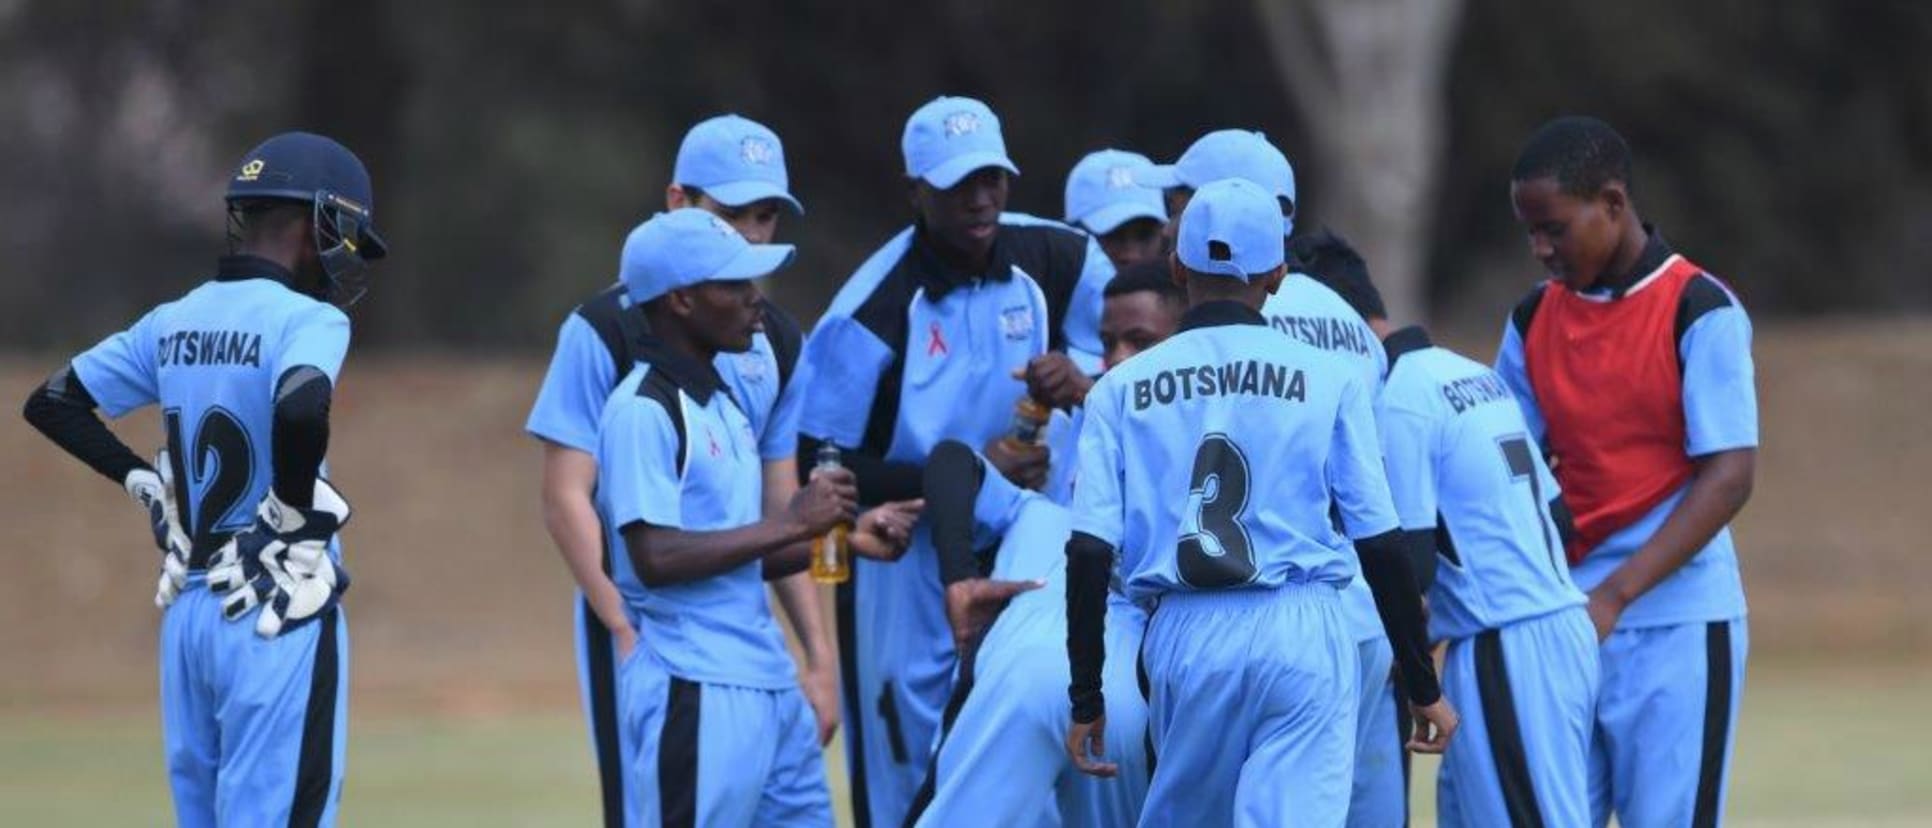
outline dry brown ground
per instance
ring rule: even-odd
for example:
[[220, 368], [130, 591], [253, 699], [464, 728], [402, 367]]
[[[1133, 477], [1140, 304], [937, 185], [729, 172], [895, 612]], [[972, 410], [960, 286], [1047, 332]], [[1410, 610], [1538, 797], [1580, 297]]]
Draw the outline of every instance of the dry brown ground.
[[[535, 498], [536, 448], [520, 428], [543, 365], [539, 359], [484, 360], [454, 356], [356, 357], [340, 392], [331, 458], [337, 479], [359, 510], [345, 540], [356, 587], [350, 595], [358, 704], [486, 715], [515, 706], [574, 703], [568, 582], [543, 532]], [[1932, 320], [1762, 324], [1757, 349], [1764, 435], [1756, 495], [1737, 527], [1752, 609], [1754, 658], [1894, 662], [1932, 659], [1932, 620], [1924, 593], [1932, 583], [1932, 425]], [[140, 519], [118, 490], [46, 444], [17, 418], [0, 429], [0, 550], [0, 708], [91, 707], [153, 698], [156, 614], [149, 604], [155, 563]], [[58, 358], [0, 358], [0, 400], [21, 401]], [[152, 416], [136, 416], [121, 429], [143, 448], [159, 441]], [[1493, 343], [1485, 332], [1457, 340], [1486, 357]]]

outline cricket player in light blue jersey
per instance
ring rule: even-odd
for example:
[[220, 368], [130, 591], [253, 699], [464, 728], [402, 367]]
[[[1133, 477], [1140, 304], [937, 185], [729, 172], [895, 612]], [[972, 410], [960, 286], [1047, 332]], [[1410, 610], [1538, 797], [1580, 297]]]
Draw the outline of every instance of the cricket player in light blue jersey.
[[[363, 294], [365, 264], [387, 254], [374, 229], [371, 179], [355, 154], [327, 137], [285, 132], [250, 150], [232, 174], [227, 190], [230, 254], [220, 260], [215, 277], [74, 358], [29, 398], [25, 416], [57, 445], [118, 484], [146, 508], [163, 558], [155, 603], [163, 609], [159, 658], [163, 740], [178, 825], [194, 827], [224, 825], [329, 825], [335, 823], [345, 758], [348, 639], [339, 599], [350, 583], [335, 535], [349, 517], [349, 505], [324, 478], [332, 394], [350, 339], [346, 308]], [[153, 467], [137, 458], [93, 412], [116, 418], [149, 405], [161, 406], [166, 449]]]
[[[1406, 758], [1403, 749], [1407, 720], [1403, 704], [1399, 704], [1391, 670], [1393, 655], [1367, 586], [1358, 579], [1344, 593], [1344, 616], [1356, 639], [1360, 666], [1357, 750], [1349, 823], [1350, 828], [1395, 828], [1407, 822]], [[1227, 129], [1211, 132], [1196, 141], [1175, 163], [1142, 173], [1146, 182], [1166, 188], [1170, 210], [1183, 210], [1195, 188], [1218, 178], [1243, 178], [1275, 195], [1286, 219], [1285, 232], [1292, 232], [1297, 193], [1294, 171], [1286, 156], [1259, 132]], [[1291, 270], [1260, 310], [1272, 327], [1307, 345], [1335, 353], [1354, 366], [1372, 396], [1378, 392], [1387, 367], [1383, 350], [1364, 320], [1333, 290], [1304, 274]]]
[[1106, 597], [1115, 559], [1129, 599], [1152, 609], [1142, 652], [1156, 761], [1140, 825], [1344, 825], [1352, 783], [1359, 666], [1353, 637], [1344, 625], [1341, 592], [1356, 576], [1367, 578], [1396, 651], [1405, 690], [1419, 716], [1415, 750], [1441, 751], [1455, 727], [1455, 714], [1442, 698], [1427, 650], [1419, 595], [1380, 461], [1370, 390], [1347, 362], [1271, 330], [1258, 309], [1284, 276], [1286, 222], [1275, 193], [1241, 178], [1201, 186], [1180, 218], [1174, 276], [1188, 291], [1190, 308], [1177, 335], [1103, 376], [1088, 395], [1067, 556], [1071, 720], [1066, 747], [1080, 770], [1104, 775], [1117, 769], [1105, 760], [1103, 673]]
[[[790, 499], [784, 512], [761, 519], [763, 478], [758, 435], [715, 366], [717, 354], [750, 351], [763, 312], [755, 280], [782, 266], [794, 252], [789, 245], [752, 245], [719, 216], [688, 207], [654, 217], [632, 232], [625, 244], [620, 277], [633, 303], [642, 308], [651, 332], [638, 338], [637, 364], [607, 400], [598, 426], [598, 503], [610, 536], [612, 579], [639, 627], [639, 643], [617, 669], [619, 726], [624, 765], [626, 825], [827, 826], [833, 819], [814, 722], [766, 597], [764, 582], [800, 571], [808, 560], [810, 540], [852, 517], [856, 492], [849, 472], [824, 472]], [[919, 507], [899, 502], [860, 515], [850, 536], [853, 551], [891, 560], [903, 547]]]
[[1438, 782], [1437, 815], [1443, 826], [1584, 826], [1591, 823], [1587, 768], [1599, 676], [1597, 649], [1582, 595], [1571, 579], [1562, 548], [1572, 526], [1554, 477], [1536, 449], [1513, 395], [1491, 368], [1433, 344], [1422, 327], [1392, 329], [1363, 259], [1338, 236], [1322, 232], [1296, 240], [1295, 253], [1307, 272], [1345, 298], [1383, 338], [1391, 366], [1377, 418], [1391, 487], [1402, 526], [1436, 554], [1418, 569], [1433, 573], [1431, 639], [1448, 641], [1443, 693], [1463, 714], [1460, 733], [1444, 758]]

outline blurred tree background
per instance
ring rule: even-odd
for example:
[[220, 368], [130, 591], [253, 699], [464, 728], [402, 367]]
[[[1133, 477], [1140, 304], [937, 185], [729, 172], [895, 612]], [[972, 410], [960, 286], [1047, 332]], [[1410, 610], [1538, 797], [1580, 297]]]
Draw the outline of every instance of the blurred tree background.
[[1926, 311], [1932, 298], [1932, 3], [1879, 2], [1380, 0], [1127, 0], [1048, 3], [1019, 0], [688, 3], [653, 0], [535, 4], [289, 0], [281, 3], [0, 0], [0, 187], [0, 346], [59, 349], [80, 347], [205, 277], [222, 246], [221, 190], [230, 166], [261, 137], [296, 127], [332, 134], [360, 153], [375, 175], [378, 218], [395, 251], [356, 317], [361, 344], [481, 352], [541, 350], [576, 300], [611, 280], [624, 232], [660, 207], [678, 138], [695, 119], [732, 110], [769, 124], [784, 138], [794, 189], [810, 211], [779, 229], [802, 253], [770, 289], [809, 320], [854, 265], [908, 219], [897, 139], [906, 114], [938, 93], [980, 96], [1000, 112], [1020, 177], [1011, 208], [1059, 218], [1064, 173], [1085, 151], [1117, 145], [1170, 161], [1200, 132], [1230, 125], [1264, 130], [1297, 162], [1304, 228], [1330, 222], [1370, 252], [1401, 308], [1457, 324], [1494, 325], [1536, 275], [1506, 203], [1507, 168], [1526, 133], [1555, 114], [1593, 113], [1614, 123], [1636, 146], [1638, 204], [1683, 250], [1733, 283], [1759, 314]]

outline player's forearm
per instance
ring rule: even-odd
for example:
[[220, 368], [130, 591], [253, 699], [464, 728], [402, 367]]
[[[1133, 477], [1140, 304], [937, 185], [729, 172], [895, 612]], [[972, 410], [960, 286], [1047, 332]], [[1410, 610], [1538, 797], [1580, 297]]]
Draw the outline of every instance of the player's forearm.
[[126, 444], [119, 440], [95, 411], [96, 402], [69, 367], [44, 383], [29, 396], [23, 408], [23, 417], [47, 438], [65, 451], [117, 485], [122, 485], [131, 471], [148, 467]]
[[804, 571], [789, 574], [773, 583], [781, 608], [803, 647], [807, 669], [813, 669], [830, 665], [835, 660], [831, 634], [822, 614], [818, 585]]
[[665, 586], [721, 575], [755, 560], [764, 560], [767, 573], [781, 576], [803, 569], [809, 562], [809, 533], [805, 527], [787, 519], [768, 519], [746, 526], [720, 531], [687, 531], [655, 526], [639, 521], [622, 527], [622, 534], [628, 554], [643, 583], [648, 586]]
[[1067, 610], [1068, 632], [1067, 646], [1071, 678], [1069, 692], [1073, 720], [1078, 723], [1093, 722], [1105, 713], [1105, 704], [1102, 692], [1102, 677], [1105, 655], [1105, 620], [1108, 584], [1113, 555], [1111, 546], [1096, 537], [1075, 531], [1067, 543]]
[[[841, 449], [841, 462], [854, 473], [858, 483], [859, 502], [866, 504], [880, 504], [894, 501], [918, 499], [922, 496], [923, 468], [921, 464], [886, 460], [874, 454], [858, 449]], [[801, 434], [797, 475], [802, 480], [809, 474], [816, 452], [822, 441]]]
[[1429, 652], [1426, 626], [1422, 617], [1422, 597], [1413, 570], [1414, 553], [1408, 547], [1416, 538], [1400, 529], [1354, 541], [1361, 562], [1363, 577], [1367, 581], [1392, 648], [1405, 693], [1413, 704], [1426, 706], [1440, 699], [1440, 687]]
[[1684, 497], [1652, 537], [1599, 585], [1598, 590], [1607, 592], [1625, 605], [1635, 601], [1686, 564], [1732, 521], [1749, 499], [1754, 483], [1756, 449], [1743, 449], [1715, 454], [1701, 459]]
[[603, 567], [603, 529], [590, 496], [596, 478], [594, 460], [586, 453], [546, 443], [542, 499], [545, 528], [595, 615], [609, 630], [620, 631], [631, 627], [620, 595]]
[[278, 383], [271, 422], [271, 445], [274, 493], [282, 502], [300, 508], [310, 508], [315, 482], [329, 442], [329, 415], [332, 402], [332, 384], [325, 373], [311, 366], [298, 366], [285, 373]]
[[930, 535], [939, 560], [941, 583], [946, 585], [981, 575], [973, 546], [974, 508], [985, 474], [984, 464], [970, 448], [956, 441], [946, 440], [934, 447], [924, 473], [925, 514], [930, 526]]

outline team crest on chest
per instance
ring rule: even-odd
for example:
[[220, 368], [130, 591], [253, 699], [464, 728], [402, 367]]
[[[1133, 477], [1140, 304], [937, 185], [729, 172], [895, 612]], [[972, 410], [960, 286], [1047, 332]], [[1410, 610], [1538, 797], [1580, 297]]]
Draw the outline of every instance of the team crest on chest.
[[1022, 341], [1031, 337], [1035, 329], [1034, 310], [1026, 304], [1004, 308], [1000, 314], [1000, 326], [1003, 336], [1009, 341]]

